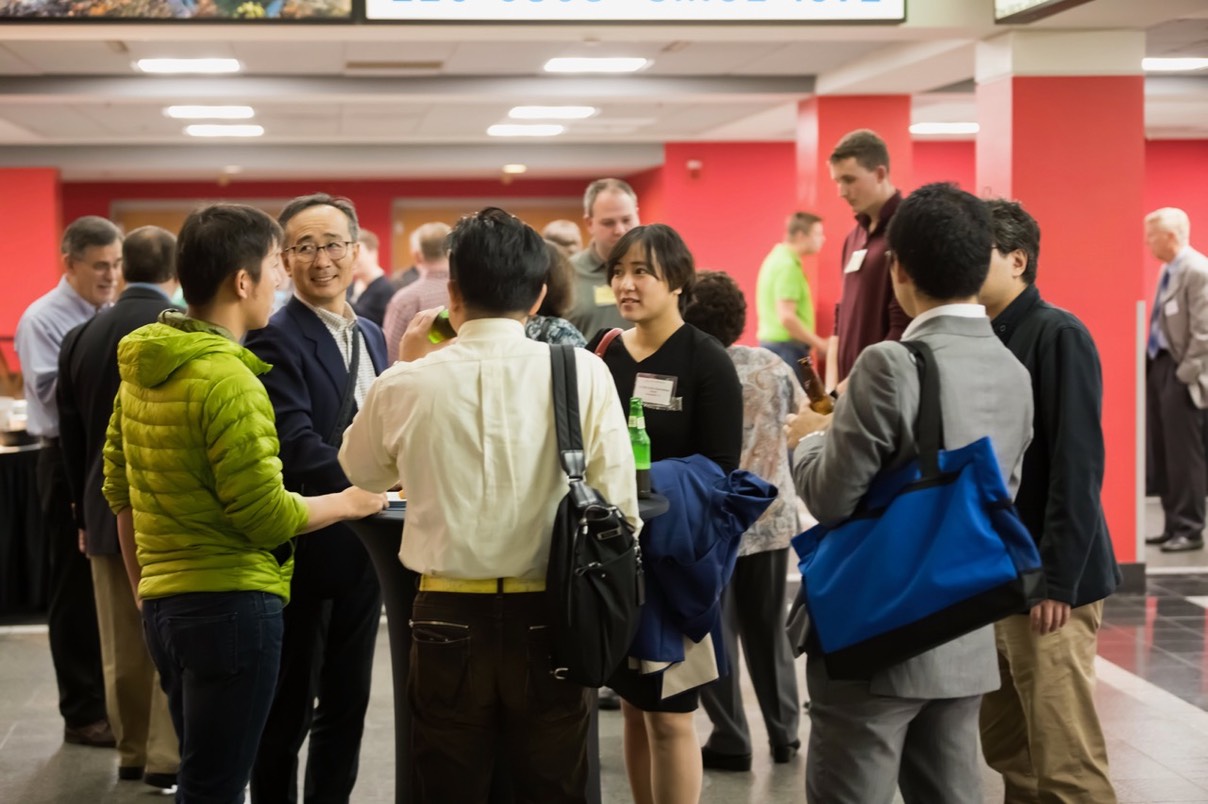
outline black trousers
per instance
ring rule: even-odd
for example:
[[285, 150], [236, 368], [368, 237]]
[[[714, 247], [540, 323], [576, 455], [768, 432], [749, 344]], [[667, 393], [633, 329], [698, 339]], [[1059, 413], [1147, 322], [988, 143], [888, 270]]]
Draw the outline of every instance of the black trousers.
[[1208, 462], [1205, 455], [1204, 434], [1204, 413], [1193, 404], [1188, 387], [1176, 377], [1177, 364], [1169, 352], [1160, 352], [1147, 366], [1147, 412], [1156, 477], [1161, 489], [1161, 500], [1165, 517], [1164, 532], [1173, 535], [1182, 535], [1192, 539], [1202, 539], [1206, 512], [1205, 488], [1208, 483]]
[[[369, 702], [373, 660], [382, 607], [378, 581], [362, 545], [350, 532], [334, 534], [325, 532], [300, 536], [290, 601], [284, 610], [284, 631], [281, 664], [275, 696], [261, 740], [251, 779], [251, 793], [254, 804], [291, 804], [298, 801], [298, 755], [305, 738], [310, 735], [302, 800], [308, 804], [342, 804], [348, 801], [356, 781], [365, 716]], [[343, 553], [333, 563], [328, 560], [333, 552]], [[325, 544], [305, 543], [307, 539], [324, 540]]]
[[504, 763], [510, 772], [514, 800], [520, 804], [583, 804], [587, 799], [587, 736], [592, 690], [552, 677], [544, 593], [492, 594], [460, 594], [420, 591], [414, 603], [408, 696], [412, 708], [413, 788], [412, 801], [484, 804], [491, 799], [493, 769]]
[[58, 442], [50, 442], [40, 451], [36, 469], [38, 493], [43, 513], [49, 568], [49, 601], [48, 622], [50, 647], [60, 698], [59, 709], [67, 725], [71, 727], [85, 726], [106, 718], [105, 691], [90, 560], [78, 550], [78, 532], [72, 516], [70, 504], [71, 496]]

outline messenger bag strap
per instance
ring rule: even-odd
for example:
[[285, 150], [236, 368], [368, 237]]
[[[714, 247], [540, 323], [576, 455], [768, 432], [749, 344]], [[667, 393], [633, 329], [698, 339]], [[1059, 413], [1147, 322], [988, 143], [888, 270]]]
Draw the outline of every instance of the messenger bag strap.
[[919, 410], [915, 430], [918, 454], [922, 474], [926, 479], [940, 475], [938, 455], [943, 446], [943, 428], [939, 373], [932, 350], [922, 341], [903, 341], [902, 343], [915, 357], [919, 376], [920, 394]]
[[619, 328], [613, 328], [603, 335], [595, 350], [596, 355], [603, 358], [608, 348], [615, 339], [623, 333], [623, 330]]
[[557, 442], [562, 468], [572, 481], [584, 479], [585, 462], [579, 413], [574, 346], [564, 345], [550, 345], [553, 396]]

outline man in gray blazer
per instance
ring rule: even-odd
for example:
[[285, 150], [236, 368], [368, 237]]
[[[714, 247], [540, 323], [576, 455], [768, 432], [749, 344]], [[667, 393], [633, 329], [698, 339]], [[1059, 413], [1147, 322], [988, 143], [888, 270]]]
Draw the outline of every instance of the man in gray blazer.
[[1146, 242], [1152, 254], [1164, 263], [1151, 316], [1147, 353], [1147, 411], [1152, 450], [1165, 518], [1163, 533], [1147, 538], [1147, 544], [1160, 544], [1162, 552], [1180, 552], [1202, 549], [1205, 523], [1205, 487], [1208, 482], [1208, 466], [1204, 450], [1202, 410], [1208, 406], [1208, 258], [1189, 247], [1189, 218], [1183, 210], [1165, 207], [1146, 216]]
[[[981, 800], [978, 722], [981, 695], [1000, 686], [992, 627], [985, 627], [875, 674], [868, 682], [830, 679], [820, 658], [812, 655], [807, 663], [811, 723], [806, 774], [807, 800], [813, 804], [890, 804], [898, 786], [907, 803], [958, 804]], [[945, 448], [954, 449], [989, 435], [1002, 473], [1012, 494], [1017, 490], [1024, 451], [1031, 439], [1032, 401], [1028, 372], [995, 336], [977, 294], [988, 271], [992, 241], [990, 221], [983, 202], [951, 185], [935, 184], [920, 188], [902, 202], [887, 231], [894, 296], [913, 319], [902, 340], [918, 340], [932, 348], [939, 369]], [[910, 352], [898, 343], [886, 342], [867, 347], [856, 361], [845, 392], [832, 415], [822, 416], [804, 407], [786, 426], [794, 453], [794, 484], [812, 513], [823, 523], [837, 523], [852, 514], [876, 475], [916, 457], [915, 426], [919, 402], [917, 370]]]

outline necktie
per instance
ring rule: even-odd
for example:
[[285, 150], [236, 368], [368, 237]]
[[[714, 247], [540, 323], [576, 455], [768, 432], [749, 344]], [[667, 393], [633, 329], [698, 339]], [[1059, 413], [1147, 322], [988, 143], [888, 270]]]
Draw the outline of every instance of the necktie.
[[1147, 347], [1147, 351], [1150, 359], [1155, 359], [1162, 346], [1159, 322], [1162, 300], [1169, 284], [1170, 276], [1170, 267], [1168, 263], [1163, 268], [1151, 316], [1151, 324]]

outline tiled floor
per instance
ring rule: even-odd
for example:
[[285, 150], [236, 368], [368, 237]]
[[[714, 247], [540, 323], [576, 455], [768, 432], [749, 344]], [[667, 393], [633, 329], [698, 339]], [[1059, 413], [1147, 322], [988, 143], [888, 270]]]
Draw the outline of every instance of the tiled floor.
[[[1205, 621], [1208, 616], [1208, 575], [1151, 578], [1151, 595], [1113, 598], [1108, 605], [1101, 642], [1100, 683], [1096, 697], [1109, 744], [1113, 776], [1121, 802], [1208, 802], [1208, 675], [1205, 671]], [[61, 723], [55, 711], [56, 693], [44, 630], [37, 626], [0, 632], [0, 803], [9, 804], [136, 804], [167, 800], [142, 783], [116, 782], [114, 752], [66, 745], [61, 743]], [[383, 628], [375, 667], [374, 696], [367, 724], [360, 779], [352, 801], [358, 804], [386, 804], [393, 801], [393, 755], [388, 651]], [[802, 758], [787, 765], [773, 765], [766, 752], [757, 752], [753, 771], [748, 774], [707, 773], [702, 802], [781, 804], [804, 801]], [[601, 721], [604, 800], [610, 804], [630, 801], [621, 758], [619, 714], [603, 712]], [[984, 801], [1001, 800], [1001, 783], [988, 768], [984, 773]], [[763, 727], [750, 689], [746, 689], [749, 714], [755, 734]], [[703, 737], [709, 728], [706, 717], [698, 715], [698, 729]], [[803, 722], [802, 739], [809, 726]]]
[[[1116, 596], [1108, 601], [1100, 640], [1099, 683], [1096, 699], [1108, 741], [1112, 776], [1121, 802], [1208, 802], [1208, 554], [1198, 553], [1162, 556], [1152, 547], [1146, 561], [1190, 574], [1150, 576], [1147, 596]], [[146, 804], [169, 800], [141, 783], [116, 781], [114, 752], [62, 744], [55, 689], [44, 626], [0, 628], [0, 804]], [[388, 646], [383, 628], [374, 669], [374, 687], [354, 804], [387, 804], [393, 801], [393, 747]], [[788, 765], [773, 765], [767, 752], [758, 750], [750, 774], [707, 773], [702, 801], [711, 804], [785, 804], [804, 801], [804, 760], [800, 757]], [[601, 760], [605, 803], [630, 802], [621, 755], [619, 714], [607, 712], [601, 715]], [[984, 801], [1002, 800], [1002, 785], [988, 767], [984, 772]], [[763, 726], [750, 686], [745, 689], [748, 713], [755, 736]], [[696, 722], [703, 741], [710, 726], [702, 713]], [[1148, 510], [1149, 525], [1160, 524], [1160, 511]], [[808, 720], [802, 723], [801, 740], [807, 739]]]

